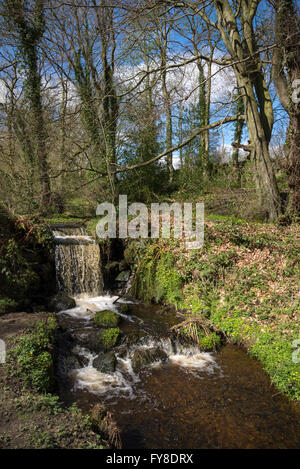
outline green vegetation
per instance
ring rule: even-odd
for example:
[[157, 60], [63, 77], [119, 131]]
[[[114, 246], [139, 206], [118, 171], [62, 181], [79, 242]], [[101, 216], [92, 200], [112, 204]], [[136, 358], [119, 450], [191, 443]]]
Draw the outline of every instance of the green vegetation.
[[116, 328], [111, 328], [103, 330], [102, 329], [99, 333], [100, 339], [102, 343], [106, 350], [113, 348], [116, 344], [120, 335], [120, 330], [117, 326]]
[[[285, 227], [277, 225], [255, 224], [239, 219], [208, 215], [205, 227], [205, 243], [201, 250], [186, 250], [183, 241], [173, 239], [156, 242], [150, 241], [146, 244], [138, 246], [135, 259], [132, 254], [132, 265], [138, 264], [136, 271], [132, 292], [136, 297], [158, 302], [169, 303], [186, 312], [188, 318], [195, 317], [209, 322], [233, 343], [246, 346], [252, 356], [260, 360], [271, 379], [278, 389], [293, 399], [300, 400], [300, 365], [292, 361], [292, 342], [299, 337], [300, 321], [299, 317], [300, 303], [298, 294], [299, 270], [299, 250], [298, 245], [299, 231], [297, 225]], [[205, 350], [219, 346], [219, 337], [214, 333], [205, 336], [199, 326], [200, 335], [197, 339]]]
[[[50, 292], [53, 284], [54, 255], [52, 234], [47, 225], [40, 219], [36, 217], [20, 217], [9, 215], [4, 208], [0, 206], [1, 217], [0, 232], [0, 276], [1, 290], [0, 297], [1, 303], [0, 307], [3, 313], [11, 308], [14, 303], [27, 308], [36, 297], [41, 297]], [[40, 264], [44, 264], [45, 268], [41, 271]]]
[[53, 215], [50, 217], [45, 217], [44, 219], [49, 225], [62, 224], [70, 224], [74, 223], [74, 224], [86, 222], [84, 218], [80, 218], [69, 216], [66, 214], [62, 214], [64, 215], [57, 214], [59, 215]]
[[199, 340], [198, 342], [201, 349], [201, 350], [206, 351], [210, 351], [215, 350], [221, 346], [221, 341], [220, 337], [214, 332], [212, 332], [208, 335], [204, 334], [201, 330], [201, 332], [199, 332]]
[[2, 313], [6, 313], [14, 311], [16, 311], [18, 307], [18, 303], [14, 300], [10, 298], [0, 298], [0, 314]]
[[46, 318], [32, 323], [32, 319], [27, 322], [27, 329], [7, 338], [8, 351], [6, 364], [0, 366], [0, 444], [1, 448], [41, 449], [46, 448], [103, 449], [103, 442], [101, 436], [94, 431], [92, 422], [89, 416], [83, 414], [76, 404], [66, 407], [62, 403], [57, 395], [49, 393], [54, 384], [53, 373], [54, 334], [57, 326], [54, 316], [48, 314]]
[[149, 247], [141, 261], [138, 268], [138, 273], [135, 277], [133, 288], [134, 294], [140, 298], [142, 298], [146, 301], [150, 301], [170, 303], [177, 306], [182, 294], [181, 290], [183, 285], [183, 276], [175, 269], [173, 256], [171, 252], [162, 250], [158, 244], [150, 244]]
[[101, 311], [95, 313], [94, 321], [97, 326], [111, 328], [116, 328], [118, 325], [120, 318], [118, 314], [113, 311], [109, 310], [105, 310]]
[[57, 326], [56, 321], [54, 317], [49, 317], [46, 322], [40, 322], [29, 332], [23, 335], [19, 336], [16, 340], [15, 346], [9, 351], [9, 367], [10, 373], [20, 377], [25, 384], [41, 392], [47, 392], [52, 390], [54, 385], [53, 362], [52, 351], [54, 344], [54, 332]]

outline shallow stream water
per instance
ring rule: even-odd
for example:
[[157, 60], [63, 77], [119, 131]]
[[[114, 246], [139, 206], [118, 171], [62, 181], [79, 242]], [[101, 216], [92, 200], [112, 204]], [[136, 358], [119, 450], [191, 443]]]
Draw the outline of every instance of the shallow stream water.
[[[101, 402], [111, 411], [121, 430], [123, 448], [179, 449], [184, 448], [300, 448], [300, 409], [277, 392], [259, 363], [236, 346], [226, 345], [217, 353], [202, 353], [195, 347], [181, 344], [169, 334], [170, 327], [182, 321], [175, 312], [155, 306], [132, 304], [130, 314], [122, 314], [120, 326], [122, 333], [121, 345], [114, 349], [117, 360], [115, 372], [101, 373], [93, 367], [93, 360], [98, 354], [81, 345], [77, 346], [76, 351], [84, 361], [82, 366], [65, 370], [65, 374], [60, 375], [61, 392], [67, 403], [76, 402], [85, 412], [95, 404]], [[59, 313], [59, 320], [63, 328], [79, 339], [95, 329], [93, 321], [94, 311], [112, 309], [120, 313], [116, 297], [103, 296], [92, 298], [78, 299], [76, 308]], [[158, 353], [157, 359], [137, 369], [132, 369], [136, 350], [163, 350], [163, 360]]]

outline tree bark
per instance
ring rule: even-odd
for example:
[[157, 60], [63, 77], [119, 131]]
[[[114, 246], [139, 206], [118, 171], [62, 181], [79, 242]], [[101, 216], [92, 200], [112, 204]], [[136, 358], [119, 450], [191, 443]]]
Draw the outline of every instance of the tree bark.
[[41, 190], [40, 199], [40, 210], [44, 212], [50, 201], [51, 194], [50, 181], [48, 170], [46, 140], [47, 136], [44, 115], [41, 92], [42, 88], [41, 77], [38, 64], [39, 60], [37, 47], [44, 33], [45, 26], [44, 21], [44, 8], [42, 0], [35, 0], [32, 8], [33, 20], [28, 20], [24, 2], [7, 0], [6, 5], [8, 17], [12, 22], [17, 31], [19, 43], [22, 59], [25, 65], [26, 77], [24, 86], [31, 113], [33, 136], [34, 134], [36, 156], [38, 165]]
[[272, 61], [272, 76], [279, 100], [289, 116], [289, 123], [285, 145], [285, 157], [286, 155], [285, 167], [288, 177], [288, 182], [291, 193], [291, 207], [298, 215], [300, 212], [300, 104], [299, 99], [293, 100], [293, 92], [292, 87], [294, 80], [300, 78], [299, 66], [300, 48], [300, 19], [292, 0], [277, 0], [275, 3], [276, 17], [276, 23], [275, 42], [278, 46], [274, 49]]
[[264, 78], [261, 61], [257, 52], [253, 22], [260, 0], [241, 0], [241, 28], [237, 22], [237, 17], [228, 0], [214, 0], [218, 17], [217, 25], [222, 37], [223, 42], [231, 56], [238, 86], [244, 95], [244, 105], [247, 125], [250, 141], [253, 148], [251, 156], [253, 164], [255, 181], [260, 205], [265, 212], [268, 220], [276, 220], [281, 212], [281, 202], [278, 188], [269, 152], [269, 146], [273, 124], [273, 112], [271, 99]]

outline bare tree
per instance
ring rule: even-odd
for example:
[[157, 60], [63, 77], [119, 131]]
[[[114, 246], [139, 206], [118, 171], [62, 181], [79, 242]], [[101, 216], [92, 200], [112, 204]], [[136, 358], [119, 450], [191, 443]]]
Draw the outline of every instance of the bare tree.
[[41, 211], [44, 211], [49, 204], [51, 195], [50, 188], [50, 180], [48, 170], [46, 142], [47, 137], [42, 99], [42, 86], [41, 75], [39, 67], [39, 57], [38, 46], [44, 34], [45, 29], [44, 4], [43, 0], [35, 0], [31, 2], [5, 0], [5, 14], [12, 27], [14, 28], [18, 47], [19, 47], [23, 64], [25, 69], [26, 79], [24, 84], [25, 92], [31, 111], [32, 127], [35, 138], [35, 148], [38, 164], [41, 189], [40, 206]]
[[274, 49], [272, 63], [272, 76], [280, 102], [288, 114], [290, 120], [285, 144], [286, 168], [290, 188], [292, 192], [292, 207], [296, 212], [300, 213], [300, 106], [299, 99], [292, 99], [294, 94], [296, 94], [296, 89], [292, 89], [294, 83], [300, 79], [300, 18], [299, 13], [293, 0], [275, 0], [274, 5], [276, 16], [276, 29], [275, 38], [276, 48]]

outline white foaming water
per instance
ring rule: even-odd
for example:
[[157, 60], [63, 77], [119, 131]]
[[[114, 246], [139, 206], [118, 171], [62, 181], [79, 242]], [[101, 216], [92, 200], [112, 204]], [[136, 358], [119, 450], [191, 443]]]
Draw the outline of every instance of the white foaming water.
[[89, 297], [86, 295], [80, 295], [79, 297], [75, 297], [76, 307], [66, 310], [61, 311], [57, 314], [66, 314], [71, 316], [75, 318], [87, 319], [88, 320], [92, 319], [97, 311], [102, 311], [108, 309], [114, 311], [118, 313], [117, 307], [114, 303], [118, 297], [116, 296], [113, 297], [108, 295], [93, 297]]
[[91, 366], [90, 366], [79, 369], [70, 372], [70, 376], [75, 380], [74, 390], [88, 388], [89, 391], [98, 394], [104, 394], [108, 392], [117, 392], [118, 394], [121, 392], [127, 394], [129, 398], [135, 398], [130, 382], [125, 379], [121, 373], [117, 371], [111, 374], [99, 372], [98, 370]]
[[127, 398], [133, 399], [135, 396], [132, 385], [138, 381], [138, 377], [134, 375], [131, 365], [128, 360], [124, 360], [120, 359], [120, 362], [124, 364], [124, 370], [129, 374], [132, 379], [132, 382], [124, 377], [121, 371], [117, 369], [114, 373], [103, 373], [94, 368], [92, 364], [97, 355], [82, 347], [77, 346], [77, 351], [86, 358], [88, 359], [88, 365], [82, 368], [72, 370], [69, 375], [74, 381], [73, 390], [82, 389], [88, 389], [90, 392], [98, 394], [104, 394], [108, 392], [120, 394], [118, 393], [126, 394]]
[[68, 241], [73, 242], [71, 241], [86, 242], [92, 244], [96, 243], [94, 239], [90, 236], [84, 235], [82, 231], [80, 231], [80, 234], [64, 234], [60, 231], [53, 230], [55, 231], [51, 232], [53, 233], [54, 242], [59, 243], [63, 242], [67, 243]]
[[185, 368], [202, 369], [207, 369], [207, 371], [212, 371], [216, 364], [212, 356], [208, 353], [199, 353], [194, 355], [190, 355], [188, 354], [174, 354], [169, 356], [169, 360], [173, 363]]
[[[140, 380], [139, 373], [134, 371], [132, 367], [132, 360], [134, 353], [139, 349], [149, 349], [158, 348], [162, 350], [166, 353], [167, 357], [166, 361], [159, 359], [147, 365], [147, 367], [154, 368], [162, 366], [166, 362], [186, 369], [188, 373], [194, 374], [200, 370], [204, 370], [209, 373], [214, 373], [218, 367], [213, 357], [210, 353], [201, 353], [197, 346], [182, 345], [179, 341], [168, 338], [156, 338], [149, 336], [128, 348], [125, 355], [119, 356], [116, 351], [117, 364], [115, 373], [103, 373], [97, 370], [93, 365], [93, 361], [98, 355], [82, 347], [77, 347], [78, 353], [88, 359], [88, 363], [85, 367], [72, 370], [69, 374], [72, 378], [74, 382], [73, 390], [82, 389], [86, 389], [93, 393], [101, 395], [122, 395], [130, 399], [135, 398], [134, 387]], [[89, 321], [93, 318], [96, 312], [107, 309], [112, 310], [121, 316], [132, 322], [143, 322], [143, 320], [133, 315], [129, 316], [118, 312], [117, 296], [106, 295], [94, 297], [82, 296], [82, 295], [76, 298], [76, 307], [68, 310], [62, 311], [58, 314], [66, 314], [72, 317]], [[126, 300], [120, 299], [119, 303], [126, 303]]]
[[[66, 314], [72, 317], [77, 318], [83, 319], [90, 320], [94, 317], [96, 312], [106, 310], [106, 309], [111, 310], [115, 312], [120, 316], [126, 319], [131, 322], [135, 322], [133, 318], [127, 315], [122, 313], [118, 310], [118, 306], [116, 302], [119, 296], [114, 296], [106, 295], [94, 297], [90, 297], [86, 295], [81, 295], [76, 297], [75, 296], [76, 305], [74, 308], [60, 311], [58, 314]], [[131, 303], [133, 302], [122, 300], [122, 304], [123, 303]], [[121, 301], [117, 301], [121, 304]]]
[[[177, 341], [174, 343], [169, 339], [162, 339], [158, 340], [151, 338], [147, 338], [145, 342], [139, 346], [142, 348], [151, 348], [159, 346], [161, 348], [166, 352], [168, 356], [168, 360], [174, 364], [181, 366], [185, 368], [203, 369], [207, 368], [207, 371], [212, 371], [217, 366], [215, 361], [213, 357], [210, 353], [200, 352], [197, 346], [188, 345], [184, 345]], [[157, 366], [161, 364], [161, 359], [152, 364], [152, 366]]]

